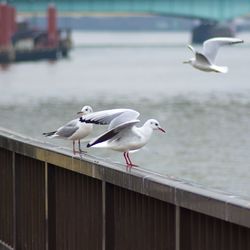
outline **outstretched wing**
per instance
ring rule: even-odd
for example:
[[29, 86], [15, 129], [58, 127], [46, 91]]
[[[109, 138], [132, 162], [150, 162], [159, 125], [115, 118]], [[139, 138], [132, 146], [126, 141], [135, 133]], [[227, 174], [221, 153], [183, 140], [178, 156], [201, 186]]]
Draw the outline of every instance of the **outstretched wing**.
[[107, 110], [95, 112], [81, 117], [79, 122], [91, 123], [105, 125], [109, 124], [109, 129], [112, 129], [120, 124], [124, 123], [131, 120], [138, 118], [139, 114], [140, 113], [136, 111], [131, 109], [110, 109], [112, 110]]
[[221, 46], [226, 45], [234, 44], [239, 43], [243, 43], [243, 40], [237, 38], [225, 37], [216, 37], [218, 38], [213, 38], [206, 40], [203, 44], [203, 53], [212, 63], [214, 62], [218, 51]]
[[109, 127], [108, 129], [110, 130], [114, 128], [115, 128], [121, 124], [128, 123], [129, 121], [133, 122], [132, 121], [138, 118], [140, 114], [138, 114], [140, 113], [134, 110], [127, 110], [125, 111], [121, 114], [115, 118], [110, 122]]
[[126, 129], [128, 129], [135, 125], [135, 124], [139, 122], [139, 120], [130, 120], [115, 127], [107, 131], [98, 137], [90, 141], [87, 145], [87, 147], [90, 147], [95, 145], [112, 139], [118, 134], [122, 131]]

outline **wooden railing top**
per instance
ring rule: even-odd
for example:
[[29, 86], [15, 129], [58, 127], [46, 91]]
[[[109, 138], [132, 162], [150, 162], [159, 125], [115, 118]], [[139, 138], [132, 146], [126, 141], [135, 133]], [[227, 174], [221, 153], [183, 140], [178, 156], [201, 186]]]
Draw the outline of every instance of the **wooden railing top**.
[[88, 154], [84, 154], [81, 158], [78, 156], [73, 156], [71, 151], [60, 147], [23, 136], [0, 127], [0, 147], [41, 161], [101, 180], [148, 196], [182, 207], [243, 226], [250, 227], [250, 200], [234, 195], [225, 192], [212, 190], [196, 184], [190, 183], [180, 179], [155, 173], [138, 167], [134, 168], [128, 170], [124, 165], [111, 162], [104, 159], [98, 158]]

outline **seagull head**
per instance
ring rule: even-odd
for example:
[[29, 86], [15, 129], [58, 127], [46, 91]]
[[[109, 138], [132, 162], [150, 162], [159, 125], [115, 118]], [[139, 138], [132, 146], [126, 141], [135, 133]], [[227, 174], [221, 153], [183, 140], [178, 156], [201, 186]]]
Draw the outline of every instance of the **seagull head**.
[[81, 116], [86, 115], [93, 112], [93, 111], [92, 107], [91, 107], [87, 105], [85, 106], [81, 109], [82, 110], [76, 113]]
[[148, 125], [150, 125], [148, 126], [152, 128], [152, 130], [160, 130], [162, 132], [166, 133], [166, 131], [161, 127], [159, 122], [157, 120], [153, 119], [149, 119], [147, 122]]

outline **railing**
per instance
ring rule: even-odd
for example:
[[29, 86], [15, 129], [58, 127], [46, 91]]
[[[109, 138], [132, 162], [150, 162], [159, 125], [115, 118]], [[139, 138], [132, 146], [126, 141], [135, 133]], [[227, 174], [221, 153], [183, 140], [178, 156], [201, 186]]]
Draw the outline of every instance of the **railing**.
[[0, 249], [33, 250], [98, 250], [132, 250], [136, 249], [151, 250], [250, 250], [250, 202], [227, 194], [210, 191], [175, 179], [166, 177], [137, 168], [128, 171], [125, 166], [105, 162], [85, 154], [82, 159], [78, 157], [73, 157], [70, 151], [65, 150], [17, 135], [0, 128]]

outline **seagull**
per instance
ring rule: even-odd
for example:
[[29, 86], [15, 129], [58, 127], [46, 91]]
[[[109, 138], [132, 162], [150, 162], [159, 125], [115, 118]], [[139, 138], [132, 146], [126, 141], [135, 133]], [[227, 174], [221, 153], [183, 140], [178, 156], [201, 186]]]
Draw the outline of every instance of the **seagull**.
[[[75, 140], [78, 140], [79, 153], [83, 152], [81, 148], [80, 140], [84, 138], [89, 135], [92, 131], [94, 125], [90, 123], [88, 124], [80, 121], [80, 120], [79, 116], [78, 118], [72, 120], [56, 130], [51, 132], [44, 133], [42, 134], [50, 138], [61, 138], [68, 139], [73, 141], [73, 154], [75, 155], [77, 151], [75, 149]], [[93, 112], [93, 109], [89, 106], [84, 106], [77, 114], [82, 117], [83, 116], [89, 114]]]
[[195, 57], [183, 62], [183, 63], [187, 63], [192, 65], [195, 68], [199, 69], [199, 70], [208, 72], [227, 73], [228, 71], [228, 67], [224, 66], [218, 66], [214, 64], [217, 53], [220, 47], [224, 45], [228, 45], [240, 43], [244, 43], [242, 42], [244, 41], [238, 38], [222, 37], [216, 37], [218, 38], [213, 38], [206, 40], [203, 44], [203, 48], [202, 52], [198, 52], [190, 45], [188, 45], [188, 48], [194, 53]]
[[135, 126], [141, 121], [137, 119], [140, 114], [136, 111], [131, 109], [113, 109], [111, 110], [106, 110], [93, 113], [82, 117], [81, 121], [86, 123], [103, 124], [101, 125], [109, 124], [108, 130], [96, 138], [90, 141], [87, 145], [87, 147], [97, 147], [108, 148], [116, 151], [123, 152], [123, 156], [124, 156], [127, 167], [131, 167], [136, 166], [132, 162], [129, 156], [129, 152], [136, 151], [143, 147], [149, 140], [154, 130], [158, 130], [165, 133], [165, 131], [160, 125], [158, 121], [154, 119], [150, 119], [146, 121], [142, 127]]

